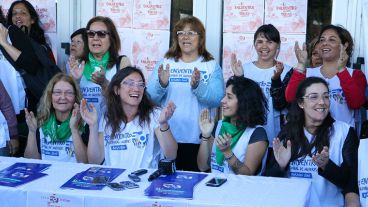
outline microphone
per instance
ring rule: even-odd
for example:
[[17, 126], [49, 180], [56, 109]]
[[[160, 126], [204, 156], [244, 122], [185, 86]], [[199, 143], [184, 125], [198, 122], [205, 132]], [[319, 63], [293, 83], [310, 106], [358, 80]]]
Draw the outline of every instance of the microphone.
[[155, 171], [150, 175], [149, 176], [148, 181], [151, 181], [157, 178], [161, 175], [162, 175], [163, 172], [162, 169], [159, 169]]

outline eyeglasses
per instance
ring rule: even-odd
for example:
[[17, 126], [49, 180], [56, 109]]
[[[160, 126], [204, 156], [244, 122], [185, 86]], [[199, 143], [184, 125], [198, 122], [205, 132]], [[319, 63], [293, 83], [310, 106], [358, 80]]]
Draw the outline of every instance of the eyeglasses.
[[97, 33], [97, 36], [100, 38], [105, 38], [107, 34], [108, 35], [111, 33], [109, 32], [104, 30], [96, 31], [91, 30], [87, 30], [87, 34], [89, 38], [94, 38]]
[[76, 40], [75, 42], [75, 40], [71, 40], [71, 45], [75, 45], [78, 46], [84, 43], [83, 42], [83, 41]]
[[52, 93], [55, 97], [59, 97], [63, 95], [63, 93], [65, 97], [69, 97], [70, 98], [75, 96], [74, 92], [70, 91], [63, 91], [65, 92], [57, 90], [55, 91], [52, 92]]
[[330, 101], [330, 97], [329, 93], [324, 93], [320, 95], [316, 93], [311, 93], [307, 95], [302, 97], [302, 98], [306, 99], [306, 98], [310, 101], [314, 103], [318, 103], [321, 98], [322, 98], [324, 102], [326, 102]]
[[191, 38], [192, 38], [196, 35], [198, 35], [198, 32], [192, 31], [177, 31], [177, 33], [176, 33], [179, 38], [184, 38], [182, 37], [187, 36]]
[[132, 88], [136, 87], [141, 90], [145, 88], [146, 87], [144, 82], [127, 81], [126, 81], [122, 81], [124, 82], [120, 83], [130, 88]]

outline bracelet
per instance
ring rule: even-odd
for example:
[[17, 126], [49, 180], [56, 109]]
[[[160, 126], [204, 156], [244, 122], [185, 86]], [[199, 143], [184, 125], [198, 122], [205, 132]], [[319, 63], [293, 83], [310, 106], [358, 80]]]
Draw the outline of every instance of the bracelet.
[[200, 139], [202, 139], [204, 141], [208, 141], [211, 137], [211, 135], [207, 137], [204, 137], [201, 133]]
[[170, 129], [170, 125], [168, 125], [168, 128], [164, 130], [163, 131], [160, 127], [159, 129], [161, 132], [165, 132], [169, 130]]
[[228, 161], [233, 157], [235, 156], [233, 152], [232, 153], [229, 157], [224, 156], [226, 157], [223, 158], [227, 161]]

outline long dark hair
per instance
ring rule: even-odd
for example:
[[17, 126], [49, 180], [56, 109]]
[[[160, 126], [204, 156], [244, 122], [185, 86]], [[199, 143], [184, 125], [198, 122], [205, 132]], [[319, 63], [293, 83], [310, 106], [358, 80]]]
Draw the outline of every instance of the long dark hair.
[[254, 128], [257, 125], [263, 125], [266, 123], [267, 117], [268, 106], [266, 98], [265, 98], [261, 89], [259, 85], [254, 81], [250, 79], [243, 77], [244, 76], [239, 77], [233, 76], [226, 82], [226, 87], [233, 86], [232, 91], [236, 96], [238, 101], [238, 105], [237, 116], [238, 116], [237, 125], [240, 125]]
[[[115, 135], [115, 133], [119, 131], [121, 123], [125, 124], [128, 122], [126, 114], [123, 109], [120, 96], [115, 92], [120, 86], [121, 82], [128, 76], [133, 73], [137, 73], [141, 76], [143, 81], [146, 82], [142, 71], [134, 67], [129, 66], [121, 70], [119, 70], [113, 77], [108, 87], [106, 95], [106, 102], [107, 108], [105, 114], [106, 122], [106, 126], [110, 126], [112, 130], [111, 137], [112, 139]], [[139, 116], [139, 123], [142, 127], [146, 124], [150, 124], [150, 114], [156, 107], [149, 97], [145, 88], [142, 99], [138, 107], [138, 111], [137, 116]]]
[[[300, 83], [296, 92], [296, 99], [292, 103], [289, 109], [287, 117], [287, 123], [282, 129], [278, 136], [283, 142], [286, 147], [286, 141], [290, 140], [292, 145], [291, 150], [291, 161], [296, 159], [300, 157], [304, 157], [307, 155], [311, 155], [317, 151], [320, 152], [325, 145], [329, 147], [330, 141], [330, 135], [334, 132], [332, 127], [334, 120], [329, 113], [322, 123], [317, 129], [315, 134], [310, 144], [304, 133], [305, 117], [304, 110], [298, 105], [303, 102], [306, 91], [307, 88], [314, 84], [324, 84], [328, 90], [328, 85], [326, 81], [320, 78], [316, 77], [309, 77]], [[314, 152], [312, 152], [312, 148], [316, 148]]]
[[2, 23], [5, 27], [6, 25], [6, 19], [4, 14], [2, 10], [2, 8], [0, 5], [0, 23]]
[[49, 46], [46, 41], [45, 33], [41, 25], [40, 19], [35, 9], [30, 2], [29, 2], [25, 0], [17, 0], [19, 1], [14, 1], [11, 5], [8, 11], [7, 18], [7, 23], [10, 27], [10, 25], [14, 25], [12, 21], [13, 12], [14, 6], [21, 3], [22, 4], [27, 8], [34, 23], [31, 28], [30, 28], [26, 28], [29, 30], [30, 29], [29, 34], [30, 37], [34, 40], [40, 44]]
[[203, 25], [199, 19], [193, 16], [189, 16], [181, 19], [176, 23], [172, 32], [172, 45], [166, 53], [164, 58], [174, 58], [177, 62], [182, 55], [182, 53], [179, 44], [178, 38], [177, 31], [183, 30], [186, 25], [190, 26], [192, 30], [198, 33], [199, 39], [198, 48], [198, 52], [199, 56], [203, 56], [204, 60], [205, 61], [209, 61], [215, 58], [207, 51], [206, 46], [206, 38], [205, 29]]

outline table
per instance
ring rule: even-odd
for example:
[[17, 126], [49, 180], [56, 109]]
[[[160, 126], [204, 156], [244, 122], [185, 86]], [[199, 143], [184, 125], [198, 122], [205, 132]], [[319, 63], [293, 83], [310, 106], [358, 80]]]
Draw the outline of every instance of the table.
[[[102, 191], [84, 190], [60, 189], [60, 186], [77, 173], [97, 165], [58, 162], [20, 158], [0, 157], [0, 169], [3, 169], [17, 162], [46, 163], [52, 164], [50, 168], [43, 172], [49, 175], [21, 186], [15, 188], [0, 186], [0, 206], [5, 207], [21, 207], [25, 206], [29, 207], [33, 206], [42, 207], [67, 207], [77, 206], [86, 207], [109, 206], [146, 207], [215, 207], [220, 206], [239, 207], [250, 206], [254, 207], [269, 206], [275, 207], [280, 206], [291, 206], [295, 207], [308, 205], [311, 184], [308, 180], [298, 179], [277, 178], [257, 176], [227, 175], [222, 175], [227, 177], [228, 181], [220, 187], [209, 187], [204, 184], [216, 174], [210, 174], [194, 188], [194, 200], [178, 199], [174, 200], [166, 199], [154, 199], [144, 196], [144, 191], [150, 184], [147, 180], [150, 173], [141, 176], [143, 182], [139, 182], [140, 188], [121, 191], [114, 191], [106, 186]], [[127, 170], [113, 181], [129, 180], [127, 175], [134, 170]], [[153, 172], [153, 169], [148, 171]]]

